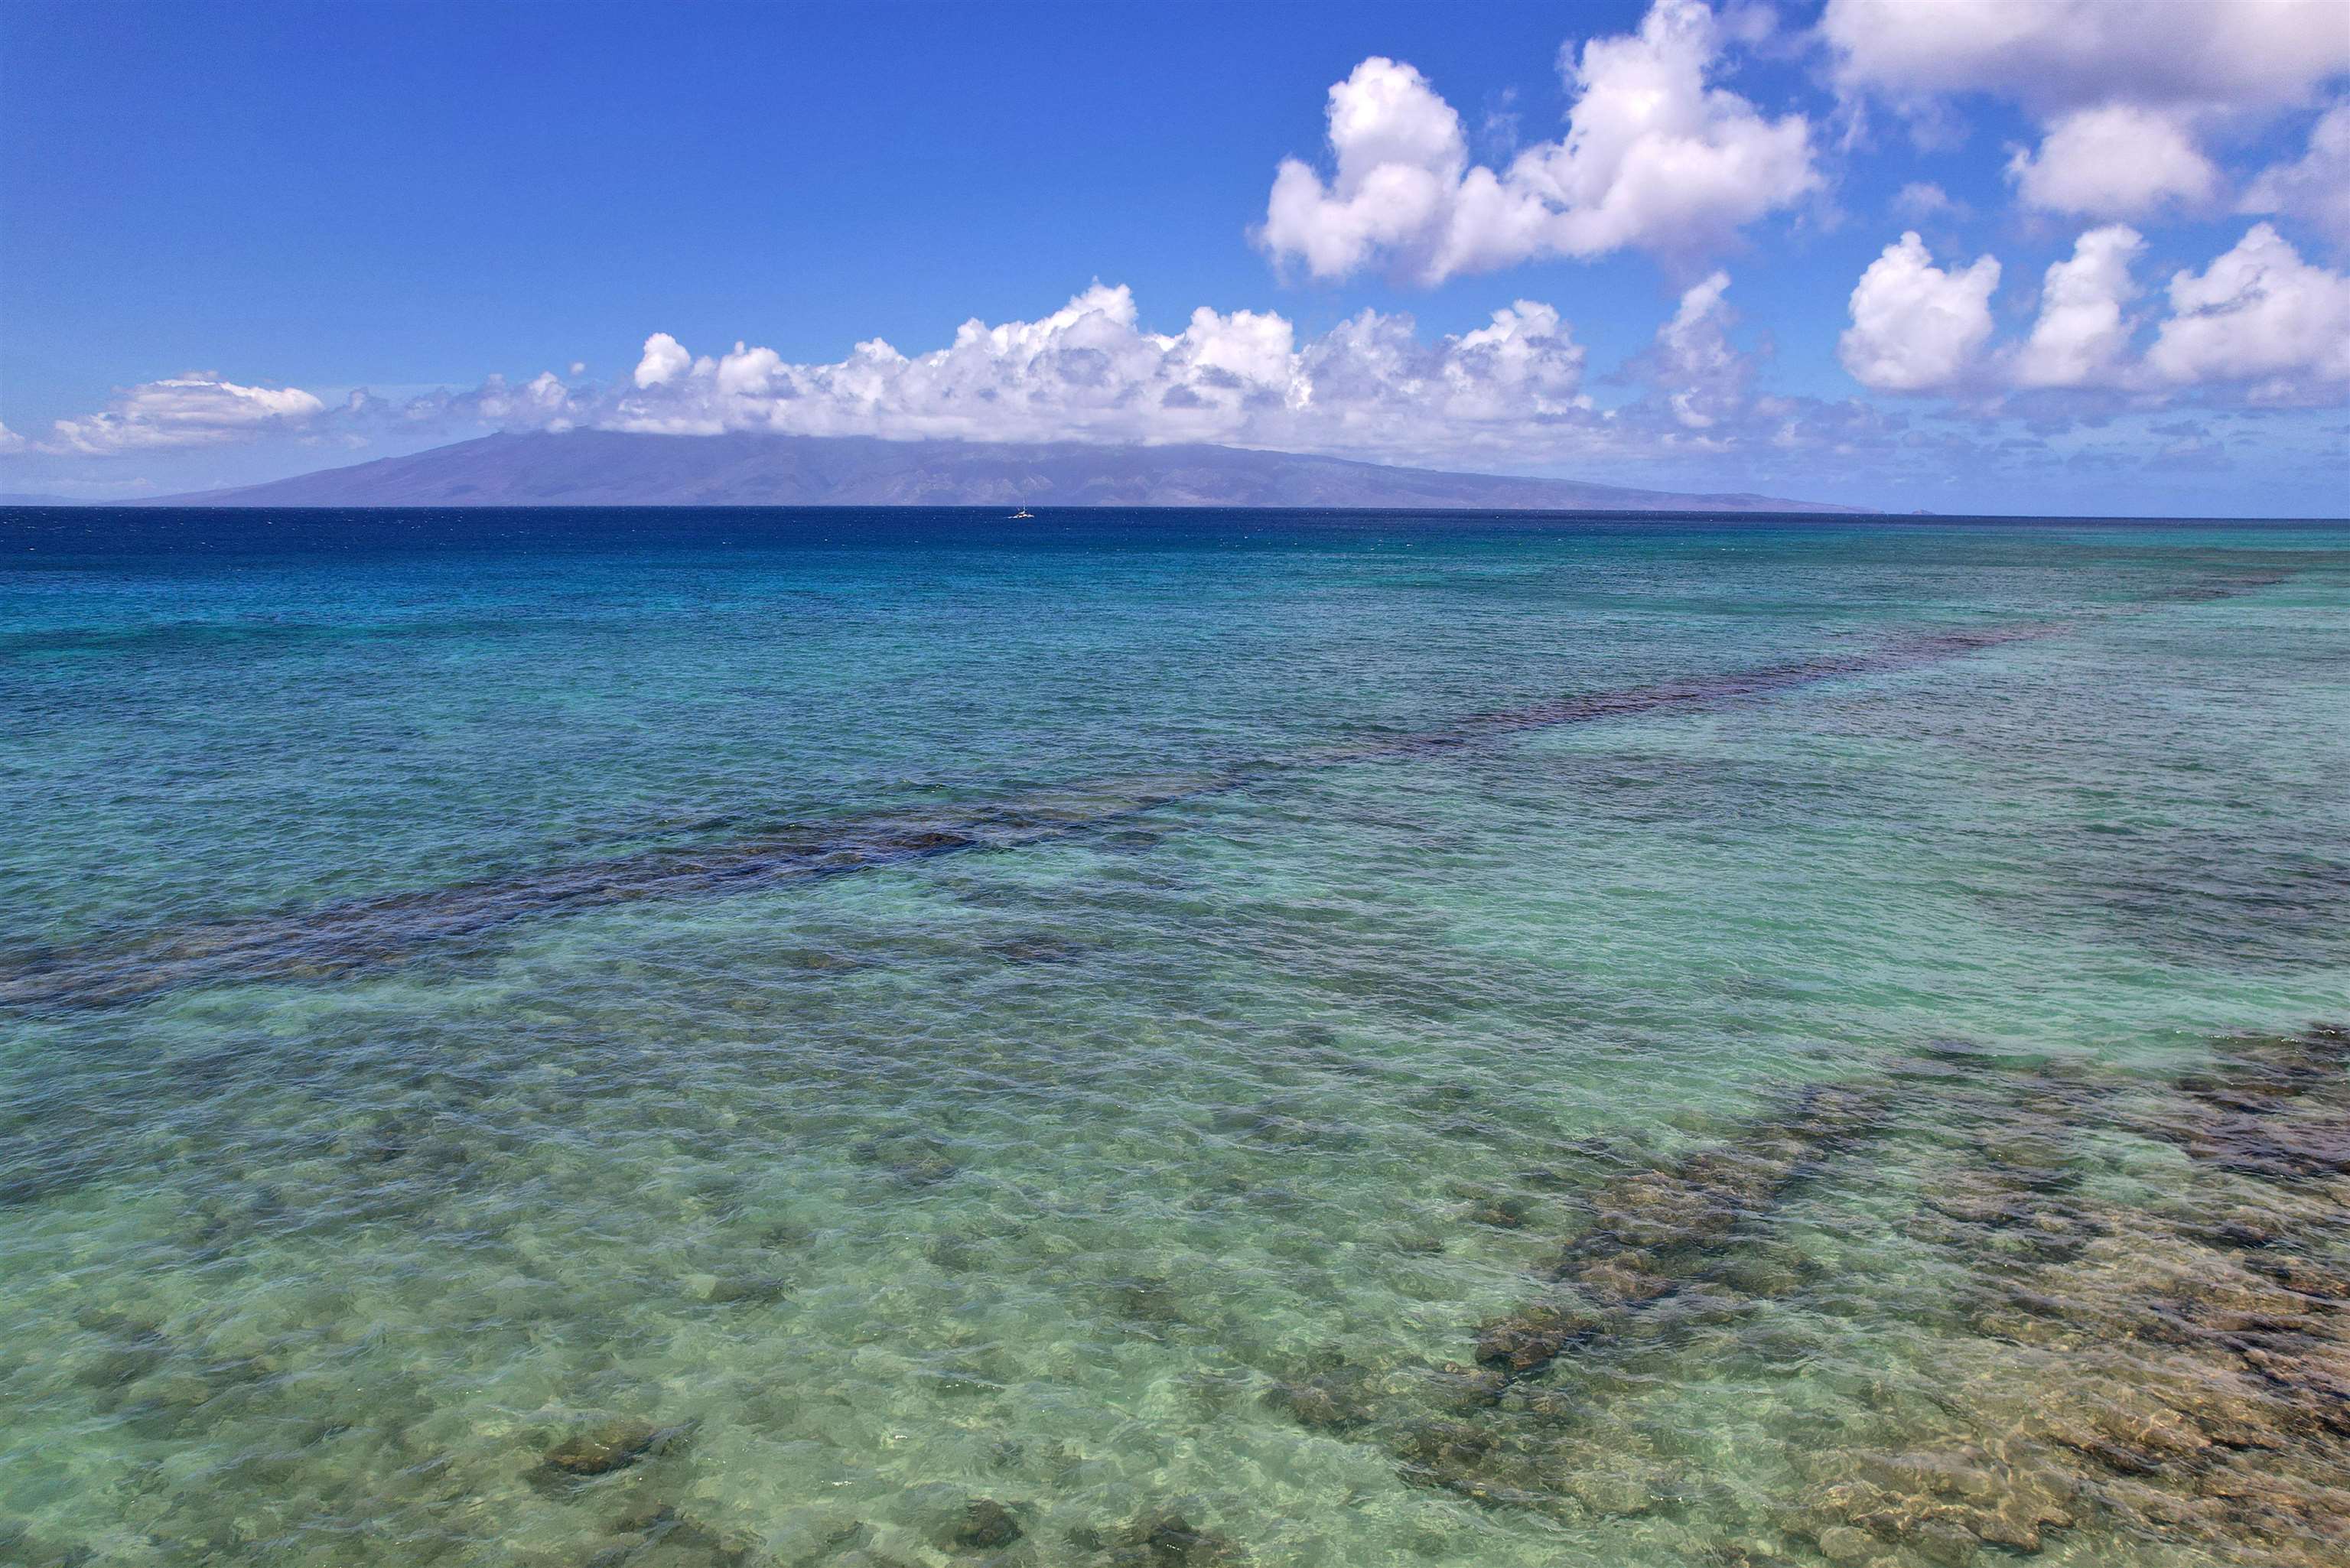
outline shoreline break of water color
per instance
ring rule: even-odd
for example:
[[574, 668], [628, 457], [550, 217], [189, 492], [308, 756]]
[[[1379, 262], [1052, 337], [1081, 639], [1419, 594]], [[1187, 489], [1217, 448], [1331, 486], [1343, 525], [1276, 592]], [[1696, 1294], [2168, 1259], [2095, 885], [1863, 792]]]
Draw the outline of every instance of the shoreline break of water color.
[[1406, 514], [624, 512], [287, 514], [0, 510], [0, 1560], [67, 1563], [822, 1564], [822, 1568], [2124, 1564], [2317, 1568], [2350, 1552], [2350, 528], [2336, 524], [1468, 517]]

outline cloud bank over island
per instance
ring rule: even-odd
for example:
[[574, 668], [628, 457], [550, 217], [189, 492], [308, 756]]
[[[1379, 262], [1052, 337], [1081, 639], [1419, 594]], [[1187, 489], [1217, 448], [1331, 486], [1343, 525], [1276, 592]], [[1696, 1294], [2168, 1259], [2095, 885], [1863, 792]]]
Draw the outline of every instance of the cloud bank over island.
[[239, 385], [212, 372], [192, 373], [125, 389], [107, 409], [82, 418], [56, 421], [50, 440], [56, 450], [91, 455], [109, 455], [138, 449], [201, 445], [247, 438], [273, 428], [288, 429], [307, 425], [326, 411], [321, 400], [300, 389]]
[[[94, 461], [280, 439], [342, 450], [500, 430], [784, 433], [989, 441], [1214, 442], [1402, 462], [1557, 472], [1579, 464], [1701, 458], [1781, 466], [1808, 452], [1917, 463], [2130, 418], [2184, 420], [2175, 451], [2210, 451], [2192, 420], [2341, 408], [2350, 393], [2350, 23], [2339, 0], [2169, 0], [2158, 26], [2111, 0], [1832, 0], [1807, 16], [1757, 3], [1656, 0], [1632, 32], [1565, 41], [1555, 61], [1561, 133], [1480, 161], [1468, 120], [1412, 63], [1373, 54], [1326, 88], [1326, 148], [1274, 161], [1262, 217], [1244, 228], [1268, 263], [1268, 293], [1366, 280], [1407, 292], [1540, 266], [1543, 288], [1500, 286], [1480, 326], [1428, 333], [1405, 311], [1363, 307], [1310, 336], [1269, 299], [1153, 318], [1125, 286], [1097, 282], [1033, 319], [969, 320], [942, 346], [861, 340], [835, 360], [795, 361], [764, 346], [688, 344], [651, 321], [630, 369], [600, 381], [569, 369], [404, 396], [278, 385], [255, 371], [192, 372], [122, 388], [101, 410], [0, 435], [0, 454]], [[1758, 247], [1872, 225], [1886, 237], [1858, 275], [1816, 279], [1817, 306], [1842, 317], [1819, 354], [1846, 379], [1838, 390], [1773, 391], [1773, 344], [1742, 326], [1737, 277]], [[2022, 115], [2035, 139], [1987, 151], [2009, 210], [1986, 212], [1920, 176], [1866, 213], [1849, 200], [1855, 158], [1946, 160], [1986, 103]], [[1598, 367], [1577, 335], [1574, 268], [1620, 253], [1655, 264], [1661, 309], [1640, 348]], [[1745, 78], [1758, 61], [1802, 67], [1789, 101], [1765, 101]], [[579, 345], [581, 358], [611, 360], [614, 345]]]
[[1301, 342], [1291, 321], [1273, 312], [1196, 310], [1179, 334], [1145, 330], [1130, 291], [1097, 283], [1035, 321], [965, 322], [950, 345], [909, 354], [879, 338], [859, 343], [840, 361], [796, 364], [761, 346], [696, 354], [665, 331], [650, 335], [632, 372], [606, 385], [546, 372], [515, 385], [496, 377], [474, 389], [389, 402], [362, 392], [333, 409], [299, 389], [265, 390], [193, 376], [126, 389], [105, 411], [59, 426], [57, 440], [93, 452], [244, 440], [262, 421], [356, 432], [399, 425], [704, 434], [735, 431], [1001, 441], [1212, 441], [1334, 452], [1456, 449], [1463, 445], [1519, 452], [1558, 428], [1599, 421], [1581, 389], [1586, 353], [1554, 307], [1524, 299], [1494, 310], [1487, 326], [1461, 334], [1423, 338], [1409, 317], [1364, 311], [1319, 337]]

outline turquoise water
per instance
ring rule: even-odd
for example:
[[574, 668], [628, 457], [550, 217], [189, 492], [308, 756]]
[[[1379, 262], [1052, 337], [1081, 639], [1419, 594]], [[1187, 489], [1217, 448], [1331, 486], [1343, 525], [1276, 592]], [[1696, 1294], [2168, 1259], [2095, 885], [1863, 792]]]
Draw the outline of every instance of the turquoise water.
[[2350, 1056], [2316, 1025], [2350, 1022], [2350, 539], [2345, 527], [1088, 514], [1016, 526], [974, 513], [285, 514], [0, 512], [0, 1558], [110, 1563], [1365, 1564], [2324, 1563], [2350, 1546]]

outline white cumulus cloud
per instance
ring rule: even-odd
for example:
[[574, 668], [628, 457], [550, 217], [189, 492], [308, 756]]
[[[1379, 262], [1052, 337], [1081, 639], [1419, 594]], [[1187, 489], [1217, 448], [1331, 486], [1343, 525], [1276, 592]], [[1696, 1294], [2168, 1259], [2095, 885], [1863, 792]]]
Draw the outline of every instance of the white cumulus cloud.
[[2173, 113], [2118, 102], [2069, 112], [2053, 124], [2036, 153], [2017, 151], [2007, 171], [2027, 207], [2100, 217], [2141, 217], [2170, 205], [2191, 209], [2205, 206], [2216, 199], [2222, 182], [2218, 169], [2196, 146], [2184, 123]]
[[2340, 246], [2350, 247], [2350, 104], [2328, 110], [2314, 126], [2307, 152], [2299, 161], [2272, 166], [2260, 174], [2246, 192], [2241, 210], [2250, 213], [2285, 214], [2305, 220]]
[[2142, 321], [2128, 309], [2139, 292], [2131, 269], [2147, 247], [2138, 232], [2119, 223], [2089, 230], [2044, 274], [2038, 316], [2028, 337], [1994, 353], [1985, 351], [1994, 327], [1989, 303], [2001, 274], [1997, 258], [1985, 255], [1962, 271], [1939, 269], [1914, 232], [1887, 247], [1865, 272], [1851, 298], [1852, 325], [1839, 348], [1847, 369], [1866, 387], [1896, 392], [1972, 392], [2098, 389], [2126, 394], [2139, 407], [2158, 407], [2190, 391], [2202, 400], [2255, 405], [2338, 402], [2350, 384], [2350, 277], [2309, 263], [2268, 223], [2260, 223], [2201, 271], [2180, 269], [2168, 285], [2168, 310], [2143, 356], [2132, 351]]
[[1839, 339], [1839, 357], [1848, 371], [1864, 385], [1877, 390], [1905, 392], [1936, 390], [1953, 386], [1969, 375], [1994, 328], [1988, 303], [2002, 273], [1998, 260], [1986, 254], [1961, 271], [1937, 267], [1921, 238], [1913, 230], [1890, 245], [1866, 268], [1849, 298], [1852, 325]]
[[2135, 324], [2126, 306], [2137, 292], [2130, 275], [2131, 265], [2146, 247], [2141, 234], [2126, 225], [2113, 225], [2088, 231], [2078, 237], [2073, 256], [2049, 265], [2043, 279], [2040, 312], [2029, 337], [2014, 353], [2010, 368], [2012, 381], [2022, 388], [2074, 387], [2111, 383], [2122, 379]]
[[[1466, 149], [1458, 115], [1409, 65], [1374, 56], [1329, 90], [1327, 118], [1336, 169], [1327, 187], [1305, 162], [1285, 159], [1278, 168], [1260, 239], [1274, 255], [1300, 257], [1315, 276], [1343, 276], [1357, 271], [1381, 251], [1413, 251], [1417, 272], [1434, 282], [1451, 270], [1437, 255], [1452, 246], [1450, 236], [1466, 162]], [[1489, 202], [1500, 192], [1489, 171], [1479, 170], [1481, 190]]]
[[4, 422], [0, 422], [0, 453], [12, 453], [24, 450], [27, 443], [22, 435], [9, 429]]
[[518, 386], [508, 383], [503, 376], [492, 375], [481, 387], [452, 402], [452, 410], [481, 422], [503, 426], [519, 425], [555, 431], [569, 430], [594, 418], [595, 400], [568, 385], [550, 369]]
[[120, 389], [106, 410], [79, 419], [56, 421], [52, 448], [68, 452], [99, 456], [134, 450], [190, 446], [243, 439], [265, 430], [299, 426], [323, 412], [323, 404], [313, 394], [296, 388], [272, 388], [241, 385], [210, 374], [191, 374]]
[[1328, 181], [1295, 158], [1279, 165], [1258, 239], [1275, 257], [1298, 259], [1317, 277], [1345, 277], [1379, 260], [1423, 285], [1544, 256], [1592, 257], [1625, 248], [1686, 255], [1721, 244], [1743, 225], [1795, 202], [1818, 186], [1808, 122], [1800, 114], [1767, 120], [1743, 98], [1707, 83], [1724, 45], [1721, 26], [1703, 0], [1657, 0], [1637, 34], [1596, 39], [1562, 54], [1562, 71], [1575, 98], [1565, 138], [1526, 148], [1503, 170], [1470, 164], [1459, 115], [1410, 65], [1375, 56], [1330, 89], [1327, 114], [1333, 166]]
[[1678, 425], [1695, 431], [1711, 429], [1744, 407], [1752, 364], [1731, 342], [1728, 330], [1734, 319], [1724, 297], [1731, 280], [1727, 272], [1718, 270], [1682, 293], [1674, 315], [1659, 330], [1652, 356], [1652, 378], [1666, 389], [1667, 405]]
[[633, 380], [639, 389], [655, 387], [674, 379], [691, 365], [691, 358], [672, 336], [657, 331], [647, 338], [639, 363], [634, 372]]
[[2250, 382], [2255, 398], [2281, 400], [2340, 396], [2343, 382], [2350, 382], [2350, 277], [2310, 265], [2269, 223], [2255, 224], [2233, 248], [2213, 261], [2202, 273], [2178, 271], [2168, 286], [2170, 310], [2147, 356], [2147, 369], [2157, 380], [2171, 383]]
[[2350, 10], [2339, 0], [1829, 0], [1819, 27], [1833, 53], [1837, 81], [1849, 95], [1872, 95], [1923, 117], [1950, 97], [1979, 93], [2016, 102], [2043, 124], [2045, 135], [2036, 152], [2020, 154], [2008, 170], [2027, 206], [2097, 217], [2142, 218], [2168, 204], [2195, 209], [2218, 199], [2223, 181], [2200, 142], [2213, 127], [2247, 123], [2304, 102], [2328, 80], [2350, 69]]

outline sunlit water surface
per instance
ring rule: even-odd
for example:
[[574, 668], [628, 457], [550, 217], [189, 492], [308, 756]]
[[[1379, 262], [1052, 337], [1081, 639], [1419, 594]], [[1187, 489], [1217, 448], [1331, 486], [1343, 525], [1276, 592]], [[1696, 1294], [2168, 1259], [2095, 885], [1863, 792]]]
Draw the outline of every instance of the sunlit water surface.
[[1526, 1565], [2337, 1563], [2350, 1548], [2350, 1113], [2342, 1040], [2305, 1029], [2350, 1020], [2350, 533], [2337, 527], [1088, 514], [321, 514], [0, 513], [0, 1559], [108, 1563]]

